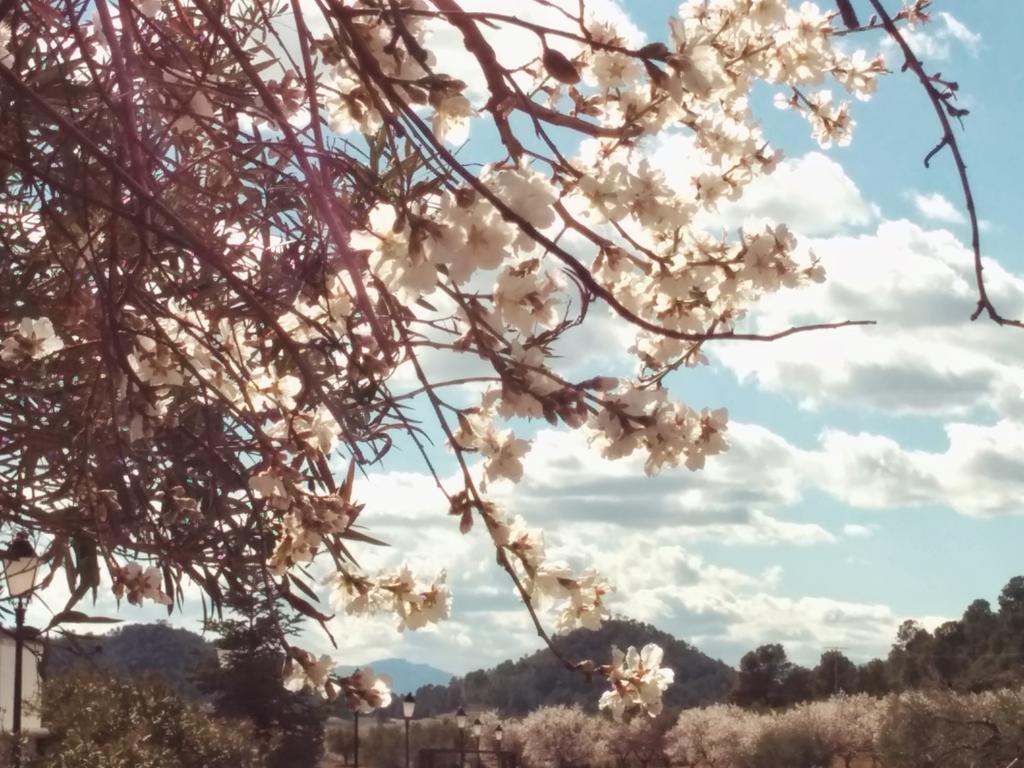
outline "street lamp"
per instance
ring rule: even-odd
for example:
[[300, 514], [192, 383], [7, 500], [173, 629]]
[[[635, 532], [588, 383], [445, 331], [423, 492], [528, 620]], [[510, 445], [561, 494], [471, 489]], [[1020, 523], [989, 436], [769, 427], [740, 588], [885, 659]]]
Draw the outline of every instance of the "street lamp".
[[412, 693], [407, 693], [403, 701], [403, 716], [405, 720], [405, 750], [406, 754], [405, 763], [406, 768], [410, 768], [410, 727], [411, 719], [414, 713], [415, 707], [415, 699]]
[[30, 597], [34, 588], [39, 561], [26, 534], [20, 533], [15, 538], [8, 549], [1, 554], [9, 596], [18, 600], [15, 609], [16, 624], [15, 637], [15, 657], [13, 686], [12, 733], [14, 740], [12, 751], [12, 763], [15, 767], [20, 766], [21, 711], [22, 707], [22, 679], [24, 636], [25, 604]]
[[472, 732], [476, 740], [476, 754], [477, 752], [476, 762], [477, 768], [480, 768], [481, 764], [480, 759], [480, 753], [481, 739], [483, 727], [482, 722], [478, 716], [474, 721], [472, 728]]
[[495, 741], [500, 749], [503, 737], [503, 727], [499, 724], [496, 728], [493, 735]]
[[353, 764], [354, 768], [358, 768], [359, 754], [359, 711], [355, 710], [353, 713], [354, 723], [354, 735], [353, 758]]
[[467, 716], [465, 710], [460, 706], [456, 713], [456, 724], [459, 731], [460, 768], [464, 768], [464, 764], [465, 750], [464, 746], [465, 742], [465, 730], [467, 722]]

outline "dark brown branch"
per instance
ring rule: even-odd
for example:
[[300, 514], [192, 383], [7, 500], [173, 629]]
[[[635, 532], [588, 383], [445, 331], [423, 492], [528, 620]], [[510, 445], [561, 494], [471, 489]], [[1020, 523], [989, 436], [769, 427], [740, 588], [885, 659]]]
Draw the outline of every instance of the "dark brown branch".
[[948, 148], [957, 170], [969, 218], [976, 287], [978, 292], [977, 306], [971, 316], [973, 322], [984, 312], [993, 321], [1002, 326], [1024, 328], [1024, 322], [1007, 318], [1000, 314], [989, 296], [984, 279], [984, 268], [980, 240], [980, 229], [975, 202], [964, 159], [949, 115], [960, 117], [966, 114], [966, 110], [961, 110], [950, 105], [956, 90], [948, 87], [942, 92], [936, 85], [937, 81], [950, 86], [927, 73], [921, 60], [913, 51], [880, 0], [870, 0], [880, 19], [885, 30], [900, 48], [905, 58], [904, 69], [910, 69], [918, 79], [931, 102], [942, 129], [941, 139], [925, 158], [926, 168], [934, 156], [944, 148]]

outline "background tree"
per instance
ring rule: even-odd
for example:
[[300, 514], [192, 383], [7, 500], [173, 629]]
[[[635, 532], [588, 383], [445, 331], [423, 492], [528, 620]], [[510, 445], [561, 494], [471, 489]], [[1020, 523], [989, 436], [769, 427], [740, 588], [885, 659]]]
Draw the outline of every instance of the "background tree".
[[668, 768], [670, 761], [666, 736], [675, 719], [666, 714], [657, 718], [643, 717], [633, 717], [628, 722], [619, 724], [616, 729], [620, 734], [620, 740], [630, 747], [634, 763], [642, 768]]
[[819, 663], [813, 670], [815, 685], [819, 696], [826, 697], [840, 693], [856, 693], [859, 689], [859, 684], [857, 667], [839, 650], [828, 650], [821, 655]]
[[597, 719], [584, 713], [580, 707], [554, 706], [540, 709], [525, 717], [521, 723], [524, 758], [532, 768], [582, 768], [593, 765], [599, 756], [599, 747], [602, 729]]
[[823, 765], [840, 764], [845, 768], [853, 768], [869, 760], [873, 762], [878, 758], [878, 739], [886, 704], [877, 698], [862, 694], [855, 695], [839, 694], [822, 701], [803, 704], [784, 714], [784, 720], [793, 724], [796, 730], [805, 734], [812, 734], [818, 749], [827, 754], [828, 760]]
[[781, 698], [785, 705], [795, 704], [813, 699], [821, 695], [817, 676], [814, 670], [793, 663], [782, 682]]
[[733, 690], [730, 694], [730, 700], [741, 706], [756, 706], [779, 707], [787, 703], [785, 688], [786, 680], [793, 671], [794, 665], [789, 661], [782, 645], [776, 643], [763, 645], [745, 655], [741, 658]]
[[872, 659], [859, 667], [858, 672], [859, 687], [862, 692], [874, 696], [881, 696], [889, 692], [891, 688], [888, 669], [885, 661], [878, 659]]
[[206, 695], [218, 715], [250, 721], [267, 757], [268, 768], [316, 768], [320, 759], [327, 708], [324, 702], [306, 694], [286, 690], [281, 684], [280, 670], [285, 658], [281, 649], [280, 632], [291, 630], [297, 620], [293, 617], [277, 615], [275, 604], [258, 594], [232, 596], [227, 603], [231, 611], [227, 618], [206, 621], [206, 629], [220, 636], [215, 643], [217, 658], [208, 658], [196, 669], [195, 680], [198, 688]]
[[947, 687], [954, 687], [963, 680], [972, 662], [962, 622], [953, 620], [942, 624], [934, 629], [931, 651], [932, 663], [938, 682]]
[[792, 768], [817, 768], [830, 764], [832, 756], [830, 747], [825, 740], [822, 733], [803, 720], [781, 719], [776, 726], [762, 731], [750, 748], [736, 764], [736, 768], [777, 768], [782, 765]]
[[690, 768], [792, 768], [884, 766], [888, 768], [964, 768], [1008, 765], [1024, 753], [1024, 689], [1017, 688], [977, 693], [959, 693], [935, 688], [891, 694], [885, 697], [837, 695], [823, 701], [806, 702], [784, 711], [770, 710], [755, 712], [728, 704], [682, 711], [667, 737], [668, 754], [674, 765]]
[[759, 738], [761, 732], [774, 722], [774, 714], [757, 714], [733, 705], [715, 705], [709, 707], [684, 710], [666, 736], [666, 750], [673, 764], [691, 768], [734, 768]]
[[965, 647], [969, 662], [963, 683], [963, 687], [969, 690], [981, 690], [989, 686], [991, 681], [998, 676], [998, 663], [994, 661], [998, 646], [1003, 642], [1004, 634], [1001, 630], [999, 618], [992, 610], [989, 601], [982, 599], [976, 599], [965, 610], [961, 620]]
[[163, 681], [155, 678], [130, 680], [115, 678], [100, 672], [78, 670], [47, 682], [43, 689], [43, 718], [50, 733], [44, 755], [39, 760], [39, 768], [249, 768], [264, 768], [267, 764], [250, 725], [245, 721], [215, 718], [186, 703]]
[[902, 623], [897, 632], [897, 636], [888, 657], [888, 663], [891, 678], [898, 687], [904, 689], [913, 689], [932, 684], [936, 681], [937, 675], [934, 665], [934, 640], [931, 634], [914, 620], [907, 620]]
[[846, 695], [861, 692], [878, 697], [892, 691], [943, 688], [964, 692], [994, 690], [1019, 686], [1024, 680], [1020, 659], [1024, 657], [1024, 623], [1020, 619], [1024, 578], [1015, 576], [1001, 590], [998, 613], [983, 599], [975, 600], [967, 607], [959, 620], [944, 622], [931, 633], [914, 620], [907, 620], [900, 626], [887, 658], [872, 660], [857, 666], [838, 650], [825, 651], [815, 669], [810, 670], [789, 661], [782, 646], [775, 644], [764, 645], [743, 656], [730, 699], [747, 706], [785, 706], [813, 699], [829, 698], [837, 688]]

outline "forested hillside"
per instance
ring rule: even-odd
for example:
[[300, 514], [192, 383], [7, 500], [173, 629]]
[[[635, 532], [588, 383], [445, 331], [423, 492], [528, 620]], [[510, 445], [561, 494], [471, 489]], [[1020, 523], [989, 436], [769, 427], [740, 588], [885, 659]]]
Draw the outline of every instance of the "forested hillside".
[[782, 645], [775, 643], [762, 645], [743, 656], [730, 699], [741, 706], [785, 707], [800, 702], [827, 698], [835, 693], [882, 695], [886, 693], [920, 689], [938, 689], [965, 692], [977, 692], [1021, 686], [1024, 679], [1024, 576], [1015, 576], [1003, 587], [995, 610], [986, 599], [976, 599], [968, 605], [961, 617], [944, 623], [930, 631], [914, 620], [903, 621], [888, 656], [857, 665], [838, 650], [825, 651], [816, 667], [809, 668], [790, 662]]
[[[595, 708], [601, 680], [587, 682], [583, 675], [568, 671], [548, 648], [515, 661], [506, 661], [489, 670], [477, 670], [455, 679], [448, 686], [425, 686], [417, 692], [417, 714], [429, 715], [452, 711], [460, 706], [498, 710], [505, 715], [522, 715], [542, 706], [560, 704], [578, 704], [591, 709]], [[609, 646], [616, 645], [623, 649], [655, 642], [664, 648], [664, 666], [674, 669], [676, 683], [665, 692], [665, 705], [669, 707], [689, 707], [720, 701], [725, 697], [733, 684], [734, 670], [722, 662], [710, 658], [688, 644], [649, 625], [628, 620], [608, 621], [599, 631], [578, 630], [555, 639], [557, 648], [569, 659], [591, 659], [599, 663], [607, 663]]]
[[200, 699], [200, 694], [191, 677], [198, 663], [216, 656], [215, 648], [200, 636], [187, 630], [173, 627], [163, 621], [152, 624], [138, 624], [121, 627], [106, 635], [81, 635], [74, 638], [56, 638], [48, 646], [44, 669], [47, 677], [53, 678], [73, 668], [99, 668], [124, 676], [138, 677], [150, 673], [161, 675], [175, 690], [188, 699]]
[[[671, 708], [699, 706], [728, 700], [745, 707], [785, 707], [801, 702], [827, 698], [835, 692], [881, 694], [910, 690], [934, 688], [970, 692], [1024, 685], [1024, 577], [1016, 576], [1002, 589], [995, 608], [985, 599], [974, 600], [959, 619], [947, 622], [930, 631], [911, 619], [903, 623], [887, 656], [858, 664], [836, 649], [825, 652], [815, 667], [805, 667], [788, 660], [784, 646], [769, 642], [743, 656], [738, 671], [664, 632], [646, 624], [622, 619], [607, 622], [600, 631], [577, 630], [554, 641], [567, 658], [606, 662], [611, 644], [623, 648], [655, 642], [665, 649], [665, 665], [675, 671], [676, 681], [665, 694], [665, 705]], [[462, 706], [478, 709], [495, 709], [507, 716], [523, 715], [542, 706], [573, 704], [594, 708], [600, 680], [588, 683], [582, 674], [567, 671], [547, 648], [515, 661], [507, 660], [488, 670], [476, 670], [445, 685], [425, 685], [416, 691], [418, 717], [450, 712]], [[74, 667], [92, 666], [131, 676], [158, 673], [183, 695], [192, 699], [201, 697], [191, 678], [198, 661], [214, 658], [214, 647], [199, 635], [164, 623], [123, 626], [107, 635], [80, 636], [74, 640], [59, 638], [50, 643], [45, 670], [50, 678]]]

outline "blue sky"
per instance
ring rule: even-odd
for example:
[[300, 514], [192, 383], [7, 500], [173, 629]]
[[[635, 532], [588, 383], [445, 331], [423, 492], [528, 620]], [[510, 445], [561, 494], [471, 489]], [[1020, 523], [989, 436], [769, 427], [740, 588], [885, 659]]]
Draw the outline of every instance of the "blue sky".
[[[1003, 583], [1021, 571], [1017, 542], [1024, 529], [1010, 488], [1004, 489], [969, 444], [952, 456], [946, 429], [951, 422], [991, 429], [1022, 414], [977, 383], [990, 372], [979, 363], [957, 367], [956, 358], [966, 347], [986, 356], [1012, 382], [1020, 359], [1015, 331], [969, 327], [972, 294], [967, 226], [954, 213], [963, 207], [957, 176], [945, 154], [926, 171], [921, 160], [939, 136], [939, 127], [921, 88], [909, 75], [884, 77], [872, 102], [854, 105], [858, 125], [852, 146], [826, 153], [833, 165], [825, 163], [800, 117], [772, 109], [767, 90], [760, 111], [768, 138], [795, 163], [812, 154], [818, 159], [775, 188], [770, 180], [765, 197], [806, 199], [799, 216], [813, 231], [816, 251], [834, 255], [856, 274], [862, 253], [874, 257], [862, 270], [900, 261], [911, 247], [950, 284], [948, 296], [919, 286], [898, 290], [912, 280], [898, 268], [876, 278], [892, 289], [888, 297], [856, 284], [842, 305], [880, 323], [869, 333], [824, 333], [798, 351], [778, 344], [780, 362], [772, 362], [775, 344], [756, 349], [757, 360], [778, 371], [773, 381], [734, 361], [752, 351], [736, 344], [724, 361], [713, 347], [711, 366], [675, 375], [671, 391], [694, 406], [728, 406], [733, 421], [762, 429], [811, 458], [799, 457], [844, 478], [783, 480], [763, 469], [776, 461], [785, 476], [793, 459], [754, 452], [727, 468], [739, 489], [716, 487], [701, 494], [713, 530], [629, 520], [634, 531], [647, 529], [665, 549], [664, 585], [629, 576], [646, 565], [620, 558], [633, 544], [614, 541], [614, 525], [593, 533], [592, 551], [614, 562], [612, 573], [643, 596], [638, 605], [624, 589], [618, 610], [650, 620], [731, 663], [759, 642], [783, 641], [800, 661], [811, 662], [826, 646], [843, 646], [857, 659], [885, 653], [900, 619], [916, 617], [930, 625], [955, 616], [976, 596], [994, 600]], [[961, 139], [984, 224], [984, 252], [1011, 273], [998, 287], [1008, 313], [1021, 309], [1019, 275], [1024, 270], [1014, 226], [1021, 199], [1012, 181], [1024, 170], [1024, 156], [1013, 151], [1021, 110], [1021, 75], [1014, 63], [1024, 11], [1020, 3], [935, 3], [935, 22], [915, 33], [918, 49], [931, 55], [928, 66], [960, 82], [963, 104], [972, 110]], [[460, 671], [537, 645], [499, 578], [459, 579], [455, 636], [400, 640], [393, 650]], [[623, 3], [633, 21], [655, 40], [675, 5], [665, 2]], [[883, 452], [869, 444], [835, 460], [820, 440], [828, 431], [892, 441]], [[544, 525], [560, 495], [526, 487], [516, 492], [523, 513]], [[836, 387], [793, 384], [786, 377], [810, 365], [852, 380]], [[623, 479], [613, 497], [628, 518], [644, 479]], [[702, 483], [682, 470], [663, 482], [663, 501]], [[823, 320], [841, 320], [827, 294], [801, 309]], [[921, 472], [956, 477], [949, 487], [913, 490]], [[816, 363], [814, 345], [833, 350], [849, 345], [846, 359]], [[930, 365], [898, 365], [915, 357], [919, 340], [939, 358]], [[792, 529], [770, 532], [749, 517], [754, 509]], [[846, 207], [834, 225], [820, 224], [832, 202]], [[554, 522], [546, 525], [553, 539], [575, 535]], [[850, 46], [878, 47], [881, 34], [850, 42]], [[879, 339], [888, 349], [880, 360], [871, 351]], [[470, 639], [475, 633], [487, 638], [486, 651]], [[1008, 496], [976, 505], [973, 496]], [[887, 308], [882, 318], [872, 313], [878, 300]], [[788, 482], [799, 487], [792, 494], [776, 490]], [[894, 69], [899, 63], [892, 49], [884, 49]], [[770, 202], [754, 213], [771, 216]], [[984, 436], [1000, 445], [1002, 433]], [[1017, 461], [1008, 444], [1006, 462]]]
[[[767, 90], [759, 109], [768, 137], [789, 159], [761, 188], [754, 202], [724, 215], [782, 218], [823, 258], [831, 278], [824, 288], [778, 295], [750, 318], [751, 327], [776, 329], [807, 320], [878, 319], [871, 330], [842, 330], [769, 345], [720, 344], [710, 349], [711, 365], [674, 375], [671, 393], [695, 407], [728, 407], [733, 449], [699, 474], [677, 469], [648, 482], [634, 464], [615, 468], [603, 464], [580, 438], [533, 425], [522, 430], [535, 441], [527, 482], [496, 491], [508, 505], [548, 531], [550, 549], [582, 565], [593, 563], [621, 587], [614, 610], [650, 621], [732, 664], [758, 643], [782, 641], [798, 661], [813, 662], [826, 647], [841, 646], [857, 660], [886, 652], [901, 619], [918, 617], [930, 625], [955, 616], [976, 596], [994, 600], [1005, 581], [1024, 570], [1019, 555], [1024, 467], [1024, 332], [968, 321], [974, 297], [959, 181], [946, 153], [925, 170], [921, 161], [940, 133], [930, 106], [913, 77], [897, 72], [883, 79], [872, 102], [854, 104], [857, 127], [851, 147], [821, 153], [800, 117], [773, 109]], [[535, 649], [539, 644], [482, 536], [461, 537], [407, 445], [357, 487], [368, 526], [395, 546], [363, 554], [370, 567], [408, 560], [421, 571], [447, 567], [455, 596], [454, 620], [436, 630], [402, 635], [388, 622], [334, 621], [334, 629], [349, 643], [338, 662], [356, 664], [397, 655], [460, 673]], [[1024, 79], [1018, 63], [1024, 4], [1011, 0], [936, 0], [934, 23], [915, 32], [915, 46], [930, 55], [928, 67], [960, 82], [963, 104], [972, 110], [961, 138], [984, 227], [983, 252], [1001, 266], [988, 269], [992, 290], [1007, 315], [1024, 316], [1024, 260], [1017, 244], [1024, 156], [1018, 149]], [[621, 7], [652, 40], [662, 38], [673, 2], [622, 2]], [[575, 338], [574, 354], [591, 355], [598, 337]], [[122, 605], [121, 617], [149, 621], [155, 612]], [[468, 152], [486, 157], [490, 142], [478, 131]], [[325, 637], [311, 629], [306, 645], [329, 651]], [[848, 43], [872, 50], [883, 40], [876, 34]], [[198, 600], [177, 621], [195, 627]], [[671, 177], [674, 145], [661, 147]], [[892, 50], [883, 48], [893, 69], [901, 63]]]

